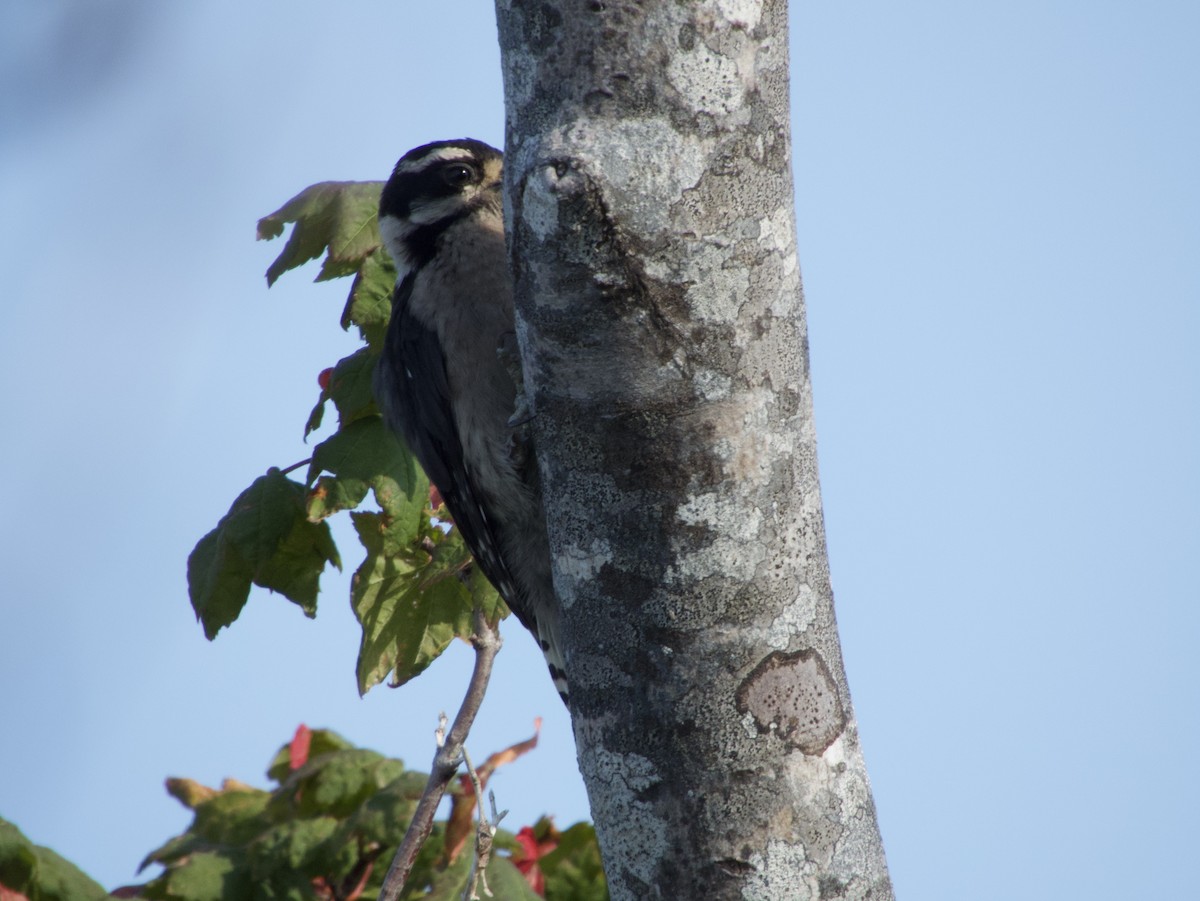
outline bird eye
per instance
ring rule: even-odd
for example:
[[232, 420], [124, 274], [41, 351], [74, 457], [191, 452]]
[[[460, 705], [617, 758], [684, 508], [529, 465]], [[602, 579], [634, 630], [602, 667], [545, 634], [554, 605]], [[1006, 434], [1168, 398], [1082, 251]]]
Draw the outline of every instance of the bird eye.
[[475, 179], [475, 171], [471, 166], [460, 163], [454, 163], [443, 168], [442, 173], [442, 177], [445, 183], [453, 187], [462, 187]]

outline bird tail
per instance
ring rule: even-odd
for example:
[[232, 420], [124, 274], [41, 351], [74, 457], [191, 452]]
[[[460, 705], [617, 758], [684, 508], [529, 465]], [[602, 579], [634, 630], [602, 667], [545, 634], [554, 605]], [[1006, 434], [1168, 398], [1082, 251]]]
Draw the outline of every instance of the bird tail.
[[537, 618], [532, 629], [543, 652], [554, 685], [565, 705], [570, 709], [567, 670], [561, 637], [559, 618], [557, 610], [544, 611]]

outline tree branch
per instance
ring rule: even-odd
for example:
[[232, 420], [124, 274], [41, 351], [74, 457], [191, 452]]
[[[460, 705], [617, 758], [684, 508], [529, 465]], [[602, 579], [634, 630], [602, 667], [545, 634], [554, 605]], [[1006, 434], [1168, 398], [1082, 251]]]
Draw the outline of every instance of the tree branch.
[[417, 856], [431, 830], [435, 813], [448, 785], [462, 762], [465, 741], [483, 700], [495, 658], [502, 644], [498, 626], [489, 622], [481, 610], [475, 608], [472, 641], [476, 654], [475, 666], [463, 701], [448, 734], [437, 742], [439, 746], [432, 763], [430, 776], [406, 834], [395, 854], [380, 890], [379, 901], [397, 901]]

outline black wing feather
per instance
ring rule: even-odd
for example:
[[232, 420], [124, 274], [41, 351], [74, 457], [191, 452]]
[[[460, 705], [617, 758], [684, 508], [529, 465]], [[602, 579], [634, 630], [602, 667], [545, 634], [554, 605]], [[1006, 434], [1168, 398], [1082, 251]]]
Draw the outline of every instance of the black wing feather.
[[504, 561], [498, 536], [486, 516], [483, 497], [465, 463], [463, 448], [453, 413], [444, 357], [437, 335], [410, 312], [409, 305], [415, 275], [410, 274], [397, 285], [393, 301], [393, 313], [384, 350], [387, 365], [378, 368], [376, 378], [376, 394], [387, 399], [383, 404], [388, 426], [399, 432], [437, 489], [483, 573], [512, 608], [516, 585]]

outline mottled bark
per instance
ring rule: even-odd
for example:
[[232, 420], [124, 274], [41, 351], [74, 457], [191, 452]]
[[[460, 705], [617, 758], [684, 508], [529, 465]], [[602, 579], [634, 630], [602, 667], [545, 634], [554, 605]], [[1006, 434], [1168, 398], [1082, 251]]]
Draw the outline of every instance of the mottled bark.
[[891, 898], [891, 892], [836, 634], [818, 483], [803, 303], [795, 247], [789, 138], [786, 4], [780, 0], [595, 0], [497, 0], [507, 104], [506, 187], [522, 356], [542, 477], [557, 592], [564, 609], [567, 658], [578, 751], [614, 900]]

